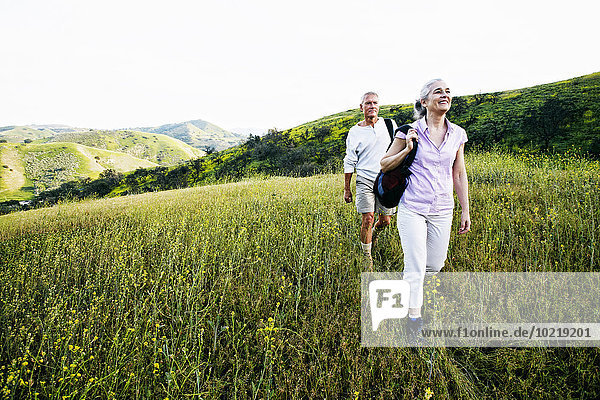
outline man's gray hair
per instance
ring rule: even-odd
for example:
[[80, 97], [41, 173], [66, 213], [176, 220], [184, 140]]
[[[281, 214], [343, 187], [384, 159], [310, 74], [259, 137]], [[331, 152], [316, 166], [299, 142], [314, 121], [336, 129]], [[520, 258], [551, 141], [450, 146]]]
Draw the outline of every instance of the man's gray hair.
[[431, 92], [432, 88], [436, 82], [443, 81], [443, 79], [437, 78], [429, 81], [423, 86], [420, 92], [419, 97], [416, 101], [414, 107], [414, 112], [413, 116], [415, 120], [419, 119], [425, 116], [427, 112], [426, 108], [421, 105], [421, 100], [426, 100]]
[[369, 96], [373, 96], [371, 95], [377, 96], [378, 99], [379, 97], [379, 95], [375, 92], [370, 91], [363, 94], [363, 96], [361, 98], [361, 103], [359, 104], [364, 104], [365, 99]]

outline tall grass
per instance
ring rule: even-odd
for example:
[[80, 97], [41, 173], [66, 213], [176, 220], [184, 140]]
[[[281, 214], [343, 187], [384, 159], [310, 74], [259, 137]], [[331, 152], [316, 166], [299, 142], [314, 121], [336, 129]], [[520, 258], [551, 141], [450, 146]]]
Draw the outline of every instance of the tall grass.
[[[420, 398], [445, 398], [562, 397], [593, 398], [600, 396], [600, 352], [596, 349], [368, 349], [360, 347], [360, 256], [358, 236], [359, 215], [342, 200], [343, 177], [340, 173], [304, 178], [257, 178], [235, 183], [68, 204], [0, 217], [0, 392], [6, 398]], [[465, 236], [452, 235], [447, 271], [595, 271], [599, 270], [600, 170], [598, 163], [570, 156], [549, 158], [488, 153], [468, 155], [473, 231]], [[395, 225], [383, 234], [374, 252], [377, 270], [402, 270], [402, 253]]]

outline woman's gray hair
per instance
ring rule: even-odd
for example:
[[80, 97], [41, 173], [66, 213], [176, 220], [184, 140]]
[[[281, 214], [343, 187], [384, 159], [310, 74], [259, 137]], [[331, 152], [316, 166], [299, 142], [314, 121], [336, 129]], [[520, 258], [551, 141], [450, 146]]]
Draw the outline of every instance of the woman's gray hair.
[[414, 110], [413, 119], [417, 120], [425, 116], [426, 116], [427, 112], [426, 108], [421, 104], [421, 100], [426, 100], [431, 92], [432, 88], [435, 83], [444, 80], [437, 78], [429, 81], [423, 86], [420, 92], [419, 97], [416, 101], [414, 106]]

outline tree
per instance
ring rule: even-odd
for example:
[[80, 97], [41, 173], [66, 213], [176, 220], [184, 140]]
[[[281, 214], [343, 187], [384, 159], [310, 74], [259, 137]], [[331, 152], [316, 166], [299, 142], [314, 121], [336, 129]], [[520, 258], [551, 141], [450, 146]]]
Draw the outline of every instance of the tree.
[[493, 92], [495, 93], [490, 93], [489, 96], [490, 102], [493, 104], [497, 104], [497, 103], [500, 98], [500, 93], [498, 92]]
[[331, 128], [327, 126], [320, 126], [315, 130], [314, 137], [315, 139], [320, 141], [322, 140], [331, 134]]
[[488, 97], [488, 94], [486, 93], [479, 93], [474, 95], [473, 94], [473, 98], [476, 106], [483, 103], [487, 101]]
[[452, 120], [456, 120], [461, 118], [462, 114], [466, 111], [467, 107], [467, 102], [465, 98], [463, 97], [456, 97], [452, 99], [452, 105], [450, 110], [448, 113], [448, 117]]
[[409, 108], [399, 108], [393, 110], [393, 114], [392, 118], [396, 123], [399, 126], [410, 123], [414, 120], [412, 118], [413, 114], [413, 110]]
[[210, 145], [206, 145], [202, 147], [202, 151], [203, 149], [207, 155], [213, 154], [216, 150], [217, 149], [213, 146]]
[[99, 178], [100, 179], [105, 179], [115, 183], [117, 183], [123, 178], [123, 174], [114, 170], [115, 169], [106, 169], [100, 173]]
[[557, 138], [563, 135], [565, 131], [564, 128], [570, 118], [574, 114], [571, 104], [558, 97], [550, 97], [539, 107], [532, 107], [528, 109], [523, 120], [523, 129], [536, 136], [534, 142], [538, 142], [544, 150], [548, 150], [552, 142]]

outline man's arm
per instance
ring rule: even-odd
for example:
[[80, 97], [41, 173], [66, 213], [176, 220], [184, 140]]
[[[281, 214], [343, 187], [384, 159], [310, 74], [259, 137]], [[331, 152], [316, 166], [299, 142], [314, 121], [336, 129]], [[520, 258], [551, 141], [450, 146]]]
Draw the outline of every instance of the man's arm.
[[358, 161], [358, 157], [356, 153], [356, 149], [353, 143], [352, 138], [352, 130], [348, 133], [348, 137], [346, 139], [346, 154], [343, 161], [344, 169], [344, 200], [348, 203], [352, 202], [352, 196], [351, 189], [350, 185], [352, 176], [356, 165]]
[[352, 201], [352, 197], [351, 186], [350, 186], [353, 173], [345, 173], [344, 176], [345, 180], [344, 187], [344, 199], [346, 203], [351, 203]]

